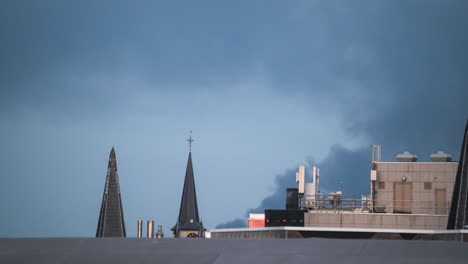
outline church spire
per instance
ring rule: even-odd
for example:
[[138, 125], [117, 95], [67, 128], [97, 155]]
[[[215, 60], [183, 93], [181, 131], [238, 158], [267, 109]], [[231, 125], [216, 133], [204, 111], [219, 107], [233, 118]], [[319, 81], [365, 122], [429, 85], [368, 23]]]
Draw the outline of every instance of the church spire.
[[110, 153], [108, 165], [108, 169], [100, 213], [96, 235], [96, 237], [124, 237], [126, 236], [123, 212], [121, 198], [117, 169], [117, 165], [115, 151], [113, 147]]
[[468, 158], [467, 154], [468, 148], [468, 119], [467, 121], [459, 160], [458, 167], [455, 182], [448, 222], [447, 229], [468, 229]]
[[189, 152], [182, 195], [181, 202], [178, 219], [175, 226], [171, 230], [173, 231], [174, 237], [203, 237], [205, 230], [201, 221], [200, 221], [198, 209], [196, 193], [194, 175], [192, 162], [191, 149], [191, 145], [194, 140], [190, 137], [187, 141], [189, 142]]

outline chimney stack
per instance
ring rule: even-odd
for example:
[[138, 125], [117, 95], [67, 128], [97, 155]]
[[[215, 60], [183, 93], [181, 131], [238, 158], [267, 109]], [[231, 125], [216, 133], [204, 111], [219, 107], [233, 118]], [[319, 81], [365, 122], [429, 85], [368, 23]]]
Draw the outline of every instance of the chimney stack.
[[142, 220], [138, 220], [138, 225], [137, 236], [138, 238], [142, 238], [142, 222], [143, 224]]
[[147, 221], [147, 237], [149, 238], [153, 238], [154, 236], [154, 221]]

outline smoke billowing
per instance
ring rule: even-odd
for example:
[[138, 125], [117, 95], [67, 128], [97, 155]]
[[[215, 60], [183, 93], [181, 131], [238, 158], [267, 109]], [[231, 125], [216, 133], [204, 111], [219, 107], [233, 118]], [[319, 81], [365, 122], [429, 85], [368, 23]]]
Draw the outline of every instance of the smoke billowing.
[[[339, 145], [334, 145], [326, 159], [318, 163], [314, 163], [311, 159], [306, 166], [306, 181], [311, 183], [311, 175], [310, 171], [313, 165], [320, 167], [320, 187], [322, 193], [326, 193], [340, 190], [342, 185], [345, 195], [357, 195], [368, 194], [369, 186], [369, 150], [366, 148], [354, 151], [346, 149]], [[228, 222], [217, 225], [217, 228], [224, 228], [245, 227], [249, 213], [262, 213], [266, 209], [284, 209], [286, 201], [286, 188], [297, 188], [297, 184], [295, 181], [295, 174], [298, 168], [292, 168], [287, 170], [282, 174], [277, 175], [274, 182], [274, 188], [273, 193], [261, 201], [258, 207], [247, 210], [243, 218], [239, 218]]]

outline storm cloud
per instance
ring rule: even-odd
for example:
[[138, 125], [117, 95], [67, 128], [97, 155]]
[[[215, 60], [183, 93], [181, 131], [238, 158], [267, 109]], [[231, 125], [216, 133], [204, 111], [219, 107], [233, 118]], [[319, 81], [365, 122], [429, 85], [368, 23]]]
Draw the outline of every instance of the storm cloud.
[[[176, 220], [187, 155], [186, 136], [193, 129], [195, 138], [193, 158], [200, 214], [205, 225], [209, 228], [238, 217], [257, 204], [259, 209], [284, 207], [285, 187], [295, 185], [293, 175], [298, 164], [321, 166], [323, 188], [333, 190], [341, 180], [345, 191], [361, 193], [368, 189], [368, 145], [381, 144], [383, 160], [393, 160], [397, 153], [410, 150], [425, 161], [436, 150], [443, 150], [457, 157], [468, 110], [466, 103], [468, 96], [468, 3], [464, 1], [413, 0], [381, 1], [240, 1], [229, 3], [206, 1], [11, 1], [0, 3], [0, 165], [1, 169], [0, 208], [5, 215], [0, 220], [0, 236], [92, 236], [95, 230], [108, 156], [111, 146], [116, 146], [124, 211], [130, 228], [139, 219], [154, 219], [167, 230]], [[32, 220], [30, 231], [22, 229]]]

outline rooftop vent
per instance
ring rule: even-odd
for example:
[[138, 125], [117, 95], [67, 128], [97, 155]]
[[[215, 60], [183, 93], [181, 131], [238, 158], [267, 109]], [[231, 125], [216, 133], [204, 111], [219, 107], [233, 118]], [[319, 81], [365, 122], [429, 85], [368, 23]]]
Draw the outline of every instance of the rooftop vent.
[[431, 155], [430, 157], [432, 162], [450, 162], [452, 159], [451, 155], [447, 154], [442, 151], [438, 151], [438, 152]]
[[398, 162], [416, 162], [417, 160], [417, 156], [414, 154], [409, 153], [411, 152], [405, 152], [401, 154], [398, 154], [396, 157], [396, 158]]

